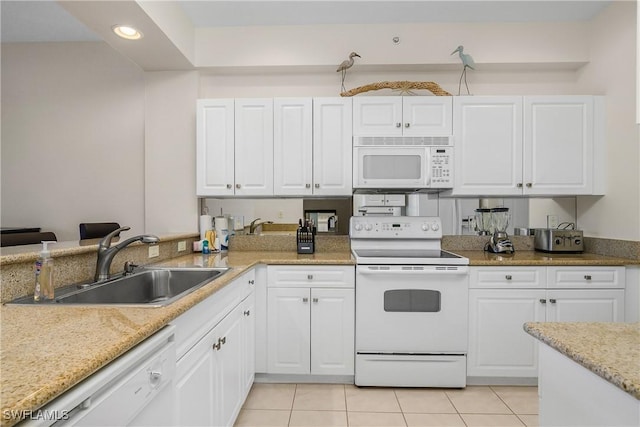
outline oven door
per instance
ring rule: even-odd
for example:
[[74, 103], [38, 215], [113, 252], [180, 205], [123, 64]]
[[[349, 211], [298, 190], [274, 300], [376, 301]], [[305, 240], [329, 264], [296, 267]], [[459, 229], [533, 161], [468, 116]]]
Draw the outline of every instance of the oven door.
[[431, 182], [430, 153], [429, 147], [383, 146], [365, 147], [355, 146], [354, 150], [353, 165], [353, 188], [428, 188]]
[[356, 277], [356, 353], [408, 354], [467, 354], [468, 293], [468, 266], [392, 265], [358, 265]]

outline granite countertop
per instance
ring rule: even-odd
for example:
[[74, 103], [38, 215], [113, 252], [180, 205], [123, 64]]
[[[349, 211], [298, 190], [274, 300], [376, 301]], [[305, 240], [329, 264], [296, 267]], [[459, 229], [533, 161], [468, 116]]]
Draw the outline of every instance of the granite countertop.
[[529, 250], [517, 251], [512, 254], [498, 254], [476, 250], [472, 251], [458, 250], [450, 250], [459, 255], [469, 258], [471, 266], [583, 266], [615, 266], [640, 265], [640, 260], [606, 256], [589, 253], [566, 254], [558, 253], [547, 253]]
[[20, 420], [8, 415], [37, 409], [64, 392], [159, 330], [181, 314], [229, 283], [248, 269], [257, 264], [299, 264], [303, 265], [326, 264], [353, 264], [350, 252], [341, 252], [300, 255], [294, 252], [233, 252], [210, 255], [204, 263], [202, 254], [186, 255], [163, 262], [158, 265], [181, 267], [186, 266], [232, 267], [228, 273], [166, 307], [67, 306], [1, 305], [0, 310], [2, 325], [0, 338], [0, 365], [3, 373], [0, 378], [1, 426], [11, 426]]
[[640, 400], [640, 323], [631, 324], [625, 323], [562, 323], [558, 322], [536, 323], [531, 322], [524, 325], [524, 330], [533, 336], [596, 374], [611, 383]]

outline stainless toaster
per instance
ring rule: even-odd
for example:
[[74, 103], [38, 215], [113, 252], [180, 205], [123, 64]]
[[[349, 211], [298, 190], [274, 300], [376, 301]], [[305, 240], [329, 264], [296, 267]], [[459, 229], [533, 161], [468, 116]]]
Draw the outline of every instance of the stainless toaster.
[[583, 233], [581, 230], [563, 229], [556, 229], [541, 228], [535, 229], [534, 240], [534, 249], [547, 252], [571, 253], [582, 252], [584, 251], [584, 244]]

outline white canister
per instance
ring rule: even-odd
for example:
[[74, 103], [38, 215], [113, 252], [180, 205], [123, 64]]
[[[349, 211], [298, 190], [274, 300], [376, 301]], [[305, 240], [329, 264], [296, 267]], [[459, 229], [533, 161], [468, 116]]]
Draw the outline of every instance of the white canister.
[[212, 223], [212, 216], [210, 215], [201, 215], [200, 217], [199, 226], [200, 236], [200, 240], [204, 240], [206, 237], [206, 233], [207, 231], [212, 229], [213, 228]]
[[215, 228], [217, 239], [219, 239], [220, 245], [220, 250], [228, 250], [229, 241], [228, 243], [229, 235], [229, 222], [227, 216], [219, 216], [215, 218]]

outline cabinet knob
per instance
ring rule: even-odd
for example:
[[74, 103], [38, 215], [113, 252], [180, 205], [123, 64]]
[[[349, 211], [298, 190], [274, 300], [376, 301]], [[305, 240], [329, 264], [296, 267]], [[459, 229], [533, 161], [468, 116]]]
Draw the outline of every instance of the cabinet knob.
[[246, 316], [250, 316], [250, 310], [245, 310], [243, 314]]
[[512, 280], [512, 275], [506, 275], [505, 278], [507, 280]]
[[150, 382], [152, 385], [156, 385], [161, 379], [162, 375], [162, 372], [156, 371], [150, 371], [149, 374], [149, 378]]
[[308, 189], [312, 186], [310, 184], [306, 184], [305, 187], [306, 188]]
[[546, 304], [546, 299], [539, 299], [539, 302], [543, 304]]
[[316, 183], [315, 186], [315, 188], [320, 188], [320, 184]]
[[549, 302], [553, 304], [557, 303], [556, 302], [556, 299], [549, 299]]
[[236, 184], [236, 189], [240, 189], [241, 188], [241, 184]]
[[250, 280], [247, 282], [251, 285], [254, 285], [254, 280]]
[[590, 275], [585, 275], [584, 278], [586, 280], [592, 280], [592, 276]]
[[532, 183], [526, 183], [526, 187], [529, 188], [533, 187], [532, 186]]
[[306, 297], [305, 296], [302, 300], [303, 303], [307, 303], [308, 302], [308, 298]]
[[309, 274], [307, 277], [308, 280], [313, 280], [313, 275]]
[[315, 303], [318, 303], [319, 299], [318, 301], [318, 298], [314, 298], [311, 300]]
[[401, 127], [401, 123], [397, 122], [399, 123], [396, 123], [396, 127], [399, 128]]
[[408, 123], [405, 123], [405, 128], [409, 128], [410, 127], [410, 123], [406, 122]]
[[225, 337], [219, 338], [218, 342], [224, 345], [226, 342], [226, 335]]
[[523, 186], [523, 183], [517, 183], [517, 187], [520, 188], [524, 187]]
[[213, 350], [218, 351], [220, 350], [221, 346], [220, 339], [217, 344], [213, 344], [213, 347], [212, 345]]
[[227, 184], [226, 187], [227, 189], [231, 189], [232, 187], [232, 185], [231, 184]]

